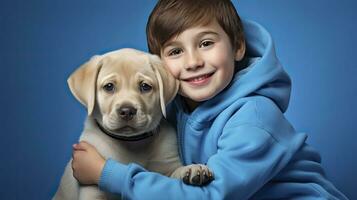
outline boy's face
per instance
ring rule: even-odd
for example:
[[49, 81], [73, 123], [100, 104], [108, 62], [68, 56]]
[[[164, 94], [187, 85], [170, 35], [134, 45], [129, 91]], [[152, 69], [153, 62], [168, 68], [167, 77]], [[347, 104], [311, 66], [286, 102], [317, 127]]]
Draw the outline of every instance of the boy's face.
[[228, 36], [218, 23], [215, 21], [205, 26], [198, 26], [187, 29], [177, 36], [170, 39], [163, 47], [161, 51], [161, 58], [175, 78], [177, 78], [180, 82], [179, 94], [196, 102], [201, 102], [209, 99], [213, 97], [223, 90], [230, 82], [233, 76], [234, 70], [234, 60], [240, 60], [242, 56], [242, 51], [234, 51]]

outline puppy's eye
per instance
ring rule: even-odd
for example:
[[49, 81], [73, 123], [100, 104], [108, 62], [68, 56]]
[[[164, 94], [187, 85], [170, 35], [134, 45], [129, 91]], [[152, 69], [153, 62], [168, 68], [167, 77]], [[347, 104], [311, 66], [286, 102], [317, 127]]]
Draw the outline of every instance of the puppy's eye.
[[146, 83], [142, 82], [141, 82], [139, 86], [140, 91], [143, 93], [144, 93], [148, 92], [152, 90], [152, 86]]
[[105, 91], [110, 93], [114, 92], [115, 88], [114, 84], [112, 83], [108, 83], [104, 85], [103, 88]]

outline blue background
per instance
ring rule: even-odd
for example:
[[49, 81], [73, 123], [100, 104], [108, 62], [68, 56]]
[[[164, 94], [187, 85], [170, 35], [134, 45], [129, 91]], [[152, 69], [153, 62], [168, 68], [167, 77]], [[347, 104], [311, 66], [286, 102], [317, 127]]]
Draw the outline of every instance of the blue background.
[[[110, 1], [85, 0], [77, 1], [17, 0], [7, 1], [1, 0], [0, 5], [0, 29], [1, 103], [0, 176], [0, 199], [50, 199], [56, 189], [64, 168], [71, 155], [71, 146], [79, 137], [86, 114], [85, 109], [71, 96], [65, 81], [72, 71], [93, 55], [124, 47], [130, 47], [147, 50], [145, 32], [146, 20], [155, 3], [155, 0]], [[323, 165], [330, 180], [351, 199], [357, 199], [357, 193], [354, 181], [357, 180], [356, 138], [357, 88], [356, 80], [357, 68], [355, 59], [357, 42], [356, 36], [357, 2], [353, 0], [328, 1], [324, 0], [301, 0], [297, 1], [275, 0], [266, 1], [256, 0], [233, 1], [242, 17], [258, 21], [268, 29], [275, 39], [278, 56], [293, 80], [292, 98], [287, 116], [297, 130], [309, 133], [308, 142], [321, 153]]]

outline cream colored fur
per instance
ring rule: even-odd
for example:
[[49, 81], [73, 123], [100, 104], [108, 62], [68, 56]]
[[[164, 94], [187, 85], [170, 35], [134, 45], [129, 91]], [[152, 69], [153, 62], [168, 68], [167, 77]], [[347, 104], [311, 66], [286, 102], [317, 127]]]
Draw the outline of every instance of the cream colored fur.
[[[165, 105], [173, 99], [178, 89], [178, 82], [166, 70], [158, 57], [133, 49], [122, 49], [99, 56], [94, 57], [80, 67], [69, 77], [68, 82], [71, 91], [76, 98], [80, 102], [87, 108], [88, 114], [83, 131], [79, 140], [88, 142], [96, 147], [100, 154], [107, 158], [111, 158], [125, 164], [130, 163], [135, 163], [139, 164], [149, 171], [157, 172], [161, 174], [175, 178], [184, 178], [188, 172], [191, 173], [190, 182], [197, 171], [209, 173], [208, 168], [203, 165], [182, 166], [179, 157], [175, 130], [161, 117], [166, 114]], [[59, 187], [53, 199], [57, 200], [70, 199], [114, 199], [119, 198], [101, 191], [95, 186], [81, 186], [74, 177], [70, 161], [67, 165]], [[139, 135], [150, 130], [155, 130], [159, 125], [159, 132], [148, 138], [138, 141], [124, 141], [113, 138], [102, 132], [98, 127], [95, 120], [106, 130], [114, 135], [127, 136]], [[136, 109], [136, 115], [130, 115], [129, 120], [124, 118], [120, 110], [124, 106]], [[139, 89], [141, 84], [151, 85], [152, 90], [144, 92]], [[115, 88], [113, 92], [106, 91], [104, 86], [111, 82]]]

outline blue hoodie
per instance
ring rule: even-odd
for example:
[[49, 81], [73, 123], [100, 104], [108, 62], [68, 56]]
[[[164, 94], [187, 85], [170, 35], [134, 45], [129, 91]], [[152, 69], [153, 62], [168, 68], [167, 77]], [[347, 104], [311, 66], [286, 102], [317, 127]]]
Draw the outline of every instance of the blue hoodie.
[[284, 116], [289, 102], [291, 83], [289, 76], [285, 72], [276, 57], [271, 37], [265, 29], [256, 23], [244, 21], [244, 25], [247, 48], [245, 59], [240, 65], [245, 64], [246, 68], [236, 73], [233, 79], [226, 89], [211, 99], [201, 104], [190, 114], [185, 106], [179, 95], [169, 108], [169, 118], [172, 123], [177, 125], [178, 139], [181, 159], [185, 165], [195, 163], [206, 163], [214, 173], [216, 179], [205, 187], [186, 186], [182, 181], [169, 178], [156, 173], [149, 172], [136, 164], [124, 165], [110, 159], [106, 161], [100, 180], [99, 187], [103, 190], [120, 195], [125, 199], [242, 199], [348, 199], [327, 180], [321, 167], [319, 154], [305, 143], [307, 136], [303, 133], [296, 132]]

